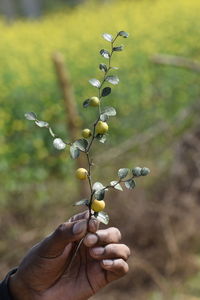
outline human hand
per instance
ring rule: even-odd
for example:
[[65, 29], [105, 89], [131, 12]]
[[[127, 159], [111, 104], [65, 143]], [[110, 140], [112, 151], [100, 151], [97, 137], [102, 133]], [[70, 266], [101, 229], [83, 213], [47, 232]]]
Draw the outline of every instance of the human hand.
[[[9, 286], [11, 294], [14, 300], [53, 300], [57, 299], [62, 300], [84, 300], [89, 298], [99, 290], [111, 282], [125, 275], [128, 271], [128, 265], [126, 261], [130, 254], [129, 248], [123, 244], [119, 244], [121, 237], [120, 231], [116, 228], [112, 227], [104, 230], [98, 230], [98, 223], [95, 219], [91, 219], [88, 225], [88, 218], [87, 211], [74, 216], [67, 222], [60, 225], [53, 233], [37, 244], [30, 250], [22, 261], [17, 271], [10, 279]], [[81, 239], [83, 240], [75, 257], [74, 254]]]

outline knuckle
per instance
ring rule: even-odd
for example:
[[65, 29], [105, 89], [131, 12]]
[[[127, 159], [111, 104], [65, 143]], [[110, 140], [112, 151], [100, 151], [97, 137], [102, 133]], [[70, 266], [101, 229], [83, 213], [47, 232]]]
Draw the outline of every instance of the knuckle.
[[119, 263], [118, 261], [120, 271], [122, 275], [123, 275], [127, 274], [129, 270], [129, 266], [128, 265], [123, 259], [119, 259]]
[[128, 260], [129, 256], [130, 258], [131, 252], [130, 248], [126, 245], [124, 245], [126, 248], [126, 254]]
[[120, 245], [122, 246], [121, 251], [121, 256], [124, 260], [128, 260], [128, 259], [130, 255], [130, 249], [124, 244]]
[[120, 241], [122, 236], [121, 237], [121, 233], [119, 229], [115, 227], [111, 227], [110, 230], [112, 230], [112, 231], [115, 235], [116, 236], [118, 241]]
[[65, 231], [66, 227], [65, 223], [63, 223], [59, 225], [55, 231], [55, 235], [63, 235]]

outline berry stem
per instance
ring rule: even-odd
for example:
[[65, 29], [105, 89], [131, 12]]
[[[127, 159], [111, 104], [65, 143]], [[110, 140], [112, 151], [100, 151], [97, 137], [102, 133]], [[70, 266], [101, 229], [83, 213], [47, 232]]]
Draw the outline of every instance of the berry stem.
[[[96, 121], [94, 122], [92, 134], [90, 141], [87, 148], [85, 152], [87, 160], [88, 168], [88, 181], [90, 189], [90, 198], [88, 208], [89, 212], [89, 216], [88, 221], [89, 222], [92, 216], [92, 212], [91, 207], [93, 199], [94, 192], [92, 188], [92, 183], [91, 168], [93, 164], [91, 163], [90, 154], [91, 148], [95, 138], [96, 134], [96, 128], [97, 124], [100, 119], [101, 113], [101, 102], [99, 104], [99, 115]], [[113, 49], [114, 43], [118, 36], [118, 34], [117, 34], [111, 43], [111, 50], [108, 63], [108, 67], [104, 74], [102, 81], [99, 88], [98, 89], [98, 96], [101, 101], [102, 96], [101, 97], [102, 92], [102, 88], [106, 80], [107, 75], [111, 69], [111, 64], [112, 56], [114, 51]], [[110, 188], [114, 188], [115, 186], [116, 185], [122, 181], [120, 179], [116, 184], [112, 186], [110, 185], [103, 189]]]

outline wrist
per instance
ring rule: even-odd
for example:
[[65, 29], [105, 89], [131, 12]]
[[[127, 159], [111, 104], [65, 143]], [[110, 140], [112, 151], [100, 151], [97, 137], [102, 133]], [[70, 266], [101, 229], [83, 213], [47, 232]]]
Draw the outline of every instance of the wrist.
[[8, 284], [9, 291], [12, 300], [32, 300], [30, 293], [29, 294], [27, 289], [26, 289], [24, 285], [18, 277], [17, 274], [14, 274], [10, 276]]

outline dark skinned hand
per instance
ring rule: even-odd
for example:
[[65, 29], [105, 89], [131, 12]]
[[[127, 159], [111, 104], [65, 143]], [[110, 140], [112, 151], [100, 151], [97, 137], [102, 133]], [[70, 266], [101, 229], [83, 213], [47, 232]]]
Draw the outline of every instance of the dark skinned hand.
[[[119, 230], [113, 227], [102, 230], [98, 230], [98, 222], [94, 219], [90, 220], [88, 225], [88, 215], [86, 211], [73, 217], [67, 222], [60, 225], [54, 232], [32, 248], [27, 254], [20, 264], [16, 273], [11, 276], [9, 283], [10, 292], [14, 300], [84, 300], [89, 298], [102, 288], [111, 282], [120, 278], [128, 272], [128, 265], [126, 261], [130, 254], [129, 248], [125, 245], [120, 243], [121, 235]], [[81, 239], [83, 239], [82, 243], [74, 258], [74, 254]]]

